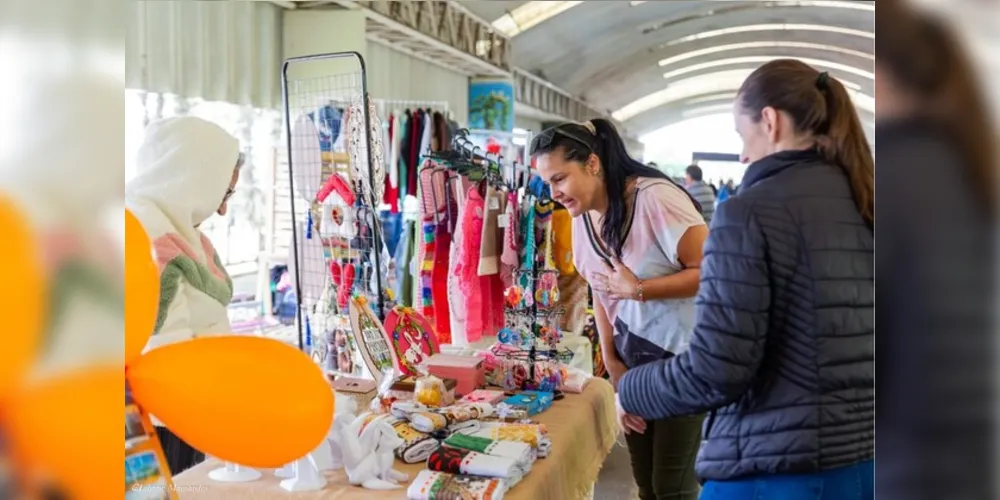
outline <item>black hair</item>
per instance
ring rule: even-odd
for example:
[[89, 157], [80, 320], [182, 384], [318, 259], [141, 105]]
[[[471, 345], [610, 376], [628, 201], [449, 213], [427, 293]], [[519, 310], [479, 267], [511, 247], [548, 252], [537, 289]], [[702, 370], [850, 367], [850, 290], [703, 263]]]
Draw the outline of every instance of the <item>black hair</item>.
[[691, 165], [686, 168], [686, 174], [691, 177], [694, 181], [698, 182], [703, 180], [703, 171], [699, 166], [695, 165]]
[[567, 122], [545, 130], [533, 139], [530, 151], [531, 156], [555, 152], [558, 148], [562, 150], [564, 160], [586, 163], [591, 153], [596, 154], [602, 165], [604, 183], [608, 200], [608, 208], [601, 220], [601, 236], [611, 253], [620, 259], [624, 242], [624, 232], [627, 215], [625, 193], [627, 180], [631, 177], [645, 177], [663, 179], [673, 184], [686, 194], [700, 214], [701, 207], [691, 196], [663, 171], [646, 165], [630, 156], [620, 135], [612, 123], [604, 118], [591, 119], [588, 124]]

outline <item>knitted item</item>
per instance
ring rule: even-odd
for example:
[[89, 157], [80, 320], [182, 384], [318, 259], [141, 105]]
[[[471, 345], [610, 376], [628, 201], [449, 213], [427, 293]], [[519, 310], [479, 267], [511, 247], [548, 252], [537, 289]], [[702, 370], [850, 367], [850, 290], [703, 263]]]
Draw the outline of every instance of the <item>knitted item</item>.
[[483, 223], [484, 202], [477, 189], [474, 185], [468, 192], [468, 197], [462, 217], [463, 233], [469, 237], [463, 238], [458, 260], [456, 271], [460, 281], [460, 291], [463, 296], [466, 314], [466, 338], [471, 344], [479, 341], [487, 327], [487, 322], [484, 316], [485, 305], [484, 301], [488, 295], [482, 288], [478, 268], [480, 253], [481, 239], [474, 236], [482, 233]]
[[201, 235], [203, 251], [207, 255], [212, 255], [212, 261], [207, 264], [201, 263], [192, 247], [179, 235], [174, 233], [167, 233], [153, 241], [153, 247], [160, 273], [160, 294], [158, 314], [154, 328], [154, 334], [158, 333], [166, 318], [167, 311], [177, 292], [181, 279], [226, 307], [231, 300], [233, 292], [232, 280], [226, 272], [217, 253], [206, 236]]
[[433, 222], [425, 221], [422, 228], [423, 242], [423, 254], [419, 272], [420, 290], [420, 299], [419, 303], [421, 312], [432, 324], [436, 324], [436, 318], [433, 303], [433, 274], [435, 254], [436, 249], [435, 242], [436, 225]]

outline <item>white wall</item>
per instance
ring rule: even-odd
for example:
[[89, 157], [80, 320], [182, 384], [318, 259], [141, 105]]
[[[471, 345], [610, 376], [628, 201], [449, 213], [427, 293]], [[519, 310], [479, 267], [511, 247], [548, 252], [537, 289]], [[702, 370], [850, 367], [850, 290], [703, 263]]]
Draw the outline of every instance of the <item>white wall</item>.
[[261, 108], [281, 108], [280, 76], [282, 24], [282, 10], [269, 2], [161, 2], [127, 1], [126, 68], [126, 87], [159, 93], [248, 105]]
[[468, 117], [468, 79], [466, 75], [448, 70], [374, 42], [369, 41], [367, 45], [366, 60], [368, 67], [368, 77], [369, 91], [375, 99], [444, 101], [449, 103], [449, 108], [455, 120], [464, 125]]

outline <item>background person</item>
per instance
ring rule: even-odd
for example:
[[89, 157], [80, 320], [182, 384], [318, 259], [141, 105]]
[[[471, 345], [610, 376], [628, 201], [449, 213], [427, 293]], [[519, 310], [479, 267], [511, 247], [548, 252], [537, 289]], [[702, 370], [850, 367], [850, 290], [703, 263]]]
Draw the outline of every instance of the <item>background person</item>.
[[707, 224], [711, 222], [711, 219], [715, 209], [715, 192], [711, 186], [704, 182], [702, 169], [696, 165], [691, 165], [686, 168], [685, 175], [685, 188], [692, 197], [700, 203], [702, 214]]
[[[194, 117], [177, 117], [151, 123], [146, 129], [143, 143], [138, 152], [136, 175], [126, 186], [126, 205], [136, 216], [150, 236], [160, 274], [160, 305], [154, 331], [145, 350], [206, 335], [226, 334], [231, 331], [227, 310], [233, 291], [232, 282], [214, 247], [197, 227], [214, 214], [225, 215], [227, 203], [236, 186], [242, 161], [239, 141], [216, 124]], [[154, 420], [172, 474], [176, 474], [204, 460], [204, 456]]]

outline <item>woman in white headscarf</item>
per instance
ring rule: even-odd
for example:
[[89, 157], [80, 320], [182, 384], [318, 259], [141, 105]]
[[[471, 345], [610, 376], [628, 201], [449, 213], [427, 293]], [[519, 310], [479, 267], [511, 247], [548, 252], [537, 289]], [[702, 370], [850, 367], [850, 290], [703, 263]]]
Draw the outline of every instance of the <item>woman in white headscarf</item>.
[[[126, 206], [133, 212], [149, 234], [160, 273], [160, 303], [154, 331], [146, 347], [147, 351], [165, 345], [207, 335], [230, 333], [227, 308], [232, 296], [232, 282], [211, 242], [197, 227], [214, 214], [224, 215], [238, 179], [243, 160], [238, 140], [216, 124], [195, 117], [178, 117], [155, 122], [146, 127], [144, 141], [138, 153], [135, 177], [126, 185]], [[205, 457], [154, 420], [172, 473], [176, 474], [198, 463]]]

